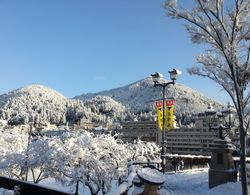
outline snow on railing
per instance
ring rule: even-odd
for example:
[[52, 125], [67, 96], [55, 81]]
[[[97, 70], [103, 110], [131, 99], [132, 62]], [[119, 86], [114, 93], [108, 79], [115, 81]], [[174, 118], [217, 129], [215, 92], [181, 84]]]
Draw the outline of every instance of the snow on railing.
[[194, 155], [186, 154], [188, 155], [174, 154], [166, 154], [162, 156], [164, 157], [168, 157], [172, 158], [176, 157], [181, 158], [198, 158], [209, 159], [212, 157], [210, 156], [198, 155]]

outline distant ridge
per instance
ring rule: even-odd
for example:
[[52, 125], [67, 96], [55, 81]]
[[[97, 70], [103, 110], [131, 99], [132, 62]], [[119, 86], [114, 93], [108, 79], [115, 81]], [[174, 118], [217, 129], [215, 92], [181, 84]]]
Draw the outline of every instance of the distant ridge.
[[[130, 109], [134, 112], [138, 112], [150, 110], [154, 109], [154, 100], [158, 99], [162, 99], [162, 88], [153, 86], [152, 78], [148, 77], [128, 85], [114, 89], [104, 91], [96, 93], [83, 94], [79, 96], [74, 97], [74, 99], [78, 99], [85, 100], [94, 97], [98, 95], [104, 96], [108, 96], [121, 103]], [[207, 109], [208, 104], [212, 104], [216, 109], [221, 107], [223, 105], [207, 97], [199, 92], [192, 89], [186, 86], [177, 83], [173, 86], [171, 84], [167, 90], [167, 97], [174, 97], [175, 101], [176, 108], [176, 112], [189, 113], [194, 113], [201, 112]]]
[[[70, 123], [70, 124], [77, 123], [82, 119], [92, 122], [103, 122], [111, 124], [115, 122], [145, 120], [155, 120], [155, 112], [154, 101], [157, 99], [162, 99], [162, 88], [158, 87], [154, 87], [151, 78], [148, 77], [125, 86], [114, 89], [104, 91], [97, 93], [87, 94], [83, 94], [72, 99], [68, 99], [60, 93], [52, 89], [42, 85], [32, 85], [14, 90], [0, 96], [0, 119], [7, 120], [9, 124], [13, 125], [24, 124], [28, 124], [31, 120], [38, 124], [46, 125], [47, 123], [59, 125]], [[207, 109], [208, 104], [212, 104], [216, 108], [222, 108], [221, 104], [188, 87], [178, 84], [170, 85], [167, 91], [167, 97], [174, 97], [175, 101], [175, 114], [179, 121], [184, 117], [190, 118], [194, 114], [201, 112]]]

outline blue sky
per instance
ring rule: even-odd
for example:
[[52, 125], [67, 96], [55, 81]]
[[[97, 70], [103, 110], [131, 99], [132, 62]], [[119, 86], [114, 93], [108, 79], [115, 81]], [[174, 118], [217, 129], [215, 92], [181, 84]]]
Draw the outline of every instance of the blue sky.
[[[185, 30], [182, 21], [177, 21], [166, 17], [162, 5], [165, 0], [39, 0], [1, 0], [0, 5], [0, 68], [1, 72], [0, 81], [0, 95], [14, 89], [36, 83], [50, 87], [70, 98], [83, 93], [94, 92], [120, 87], [144, 78], [156, 71], [160, 72], [168, 78], [168, 71], [176, 67], [184, 73], [178, 78], [177, 82], [188, 86], [210, 97], [225, 103], [229, 98], [221, 92], [219, 87], [209, 80], [194, 76], [188, 75], [186, 69], [196, 63], [194, 57], [205, 49], [202, 45], [195, 45], [191, 43]], [[187, 6], [192, 1], [185, 1]]]

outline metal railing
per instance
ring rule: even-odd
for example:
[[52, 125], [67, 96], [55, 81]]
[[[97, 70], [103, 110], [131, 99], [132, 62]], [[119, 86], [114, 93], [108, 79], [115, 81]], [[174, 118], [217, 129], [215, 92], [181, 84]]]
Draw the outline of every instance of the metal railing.
[[31, 183], [23, 181], [10, 178], [4, 176], [0, 176], [0, 187], [6, 189], [10, 190], [14, 190], [15, 188], [15, 194], [26, 195], [31, 194], [42, 195], [46, 194], [47, 195], [70, 195], [70, 193], [68, 193], [52, 189], [38, 185], [34, 183]]

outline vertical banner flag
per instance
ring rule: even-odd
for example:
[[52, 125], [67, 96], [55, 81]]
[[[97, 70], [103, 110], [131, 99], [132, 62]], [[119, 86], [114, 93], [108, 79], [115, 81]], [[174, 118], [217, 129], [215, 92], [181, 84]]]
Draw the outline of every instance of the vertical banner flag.
[[162, 132], [163, 122], [163, 102], [164, 101], [160, 100], [155, 102], [157, 111], [157, 115], [158, 125], [159, 128]]
[[[167, 130], [171, 130], [173, 128], [174, 124], [174, 100], [172, 99], [167, 99], [165, 105], [165, 129]], [[161, 100], [159, 100], [155, 102], [156, 107], [157, 111], [157, 116], [158, 126], [161, 131], [163, 130], [163, 101]]]
[[166, 125], [166, 129], [169, 130], [173, 129], [174, 123], [174, 101], [173, 99], [169, 99], [167, 100], [166, 101], [166, 119], [165, 123]]

